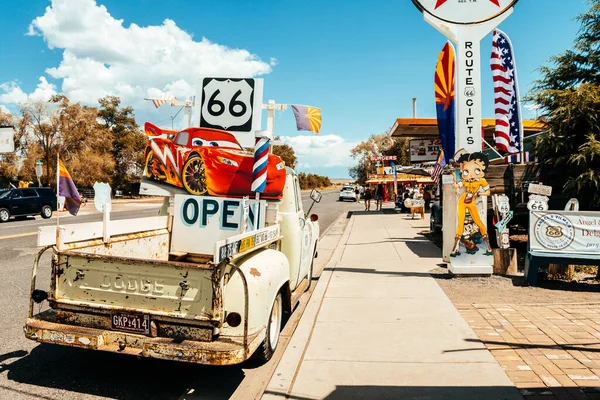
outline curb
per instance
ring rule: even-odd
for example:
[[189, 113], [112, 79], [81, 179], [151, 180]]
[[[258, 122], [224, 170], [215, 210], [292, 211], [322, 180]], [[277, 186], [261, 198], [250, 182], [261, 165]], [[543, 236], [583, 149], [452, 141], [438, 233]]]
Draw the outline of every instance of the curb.
[[284, 353], [268, 385], [262, 398], [265, 400], [270, 399], [279, 399], [288, 398], [292, 390], [306, 352], [312, 338], [314, 327], [335, 268], [337, 264], [341, 259], [355, 219], [352, 216], [333, 253], [323, 269], [318, 282], [312, 294], [304, 312]]

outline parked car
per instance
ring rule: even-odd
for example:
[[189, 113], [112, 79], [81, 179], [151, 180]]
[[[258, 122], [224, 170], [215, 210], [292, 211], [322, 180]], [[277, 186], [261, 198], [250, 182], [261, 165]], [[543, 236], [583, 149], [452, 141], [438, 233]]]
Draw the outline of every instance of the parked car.
[[53, 211], [56, 211], [57, 203], [56, 193], [50, 188], [24, 188], [22, 189], [10, 189], [0, 192], [0, 222], [7, 222], [11, 217], [36, 215], [40, 215], [46, 219], [51, 217]]
[[344, 186], [340, 191], [339, 197], [339, 201], [351, 200], [356, 202], [359, 201], [359, 200], [356, 195], [354, 187], [350, 186]]

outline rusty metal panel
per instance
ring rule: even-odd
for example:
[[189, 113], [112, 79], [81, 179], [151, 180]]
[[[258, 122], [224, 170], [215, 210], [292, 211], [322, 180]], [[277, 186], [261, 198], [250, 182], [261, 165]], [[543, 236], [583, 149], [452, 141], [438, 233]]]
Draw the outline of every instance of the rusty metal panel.
[[110, 243], [105, 244], [102, 239], [67, 244], [62, 248], [65, 250], [72, 250], [83, 253], [89, 254], [142, 259], [146, 259], [167, 261], [169, 256], [169, 232], [165, 229], [129, 234], [111, 237]]
[[33, 318], [28, 318], [24, 329], [26, 338], [39, 342], [111, 352], [122, 354], [180, 361], [214, 365], [231, 365], [243, 362], [257, 349], [261, 341], [261, 336], [257, 334], [248, 336], [248, 352], [244, 348], [243, 341], [239, 338], [233, 338], [221, 337], [214, 341], [206, 342], [191, 340], [182, 341], [165, 338], [148, 337], [143, 335], [72, 326], [54, 322], [52, 315], [47, 316], [51, 321], [44, 320], [44, 314], [40, 314]]
[[213, 288], [212, 269], [193, 264], [140, 260], [65, 252], [58, 254], [55, 289], [52, 300], [58, 304], [64, 303], [73, 305], [114, 309], [121, 308], [150, 313], [157, 312], [176, 317], [193, 319], [200, 316], [211, 318], [213, 303], [212, 294]]

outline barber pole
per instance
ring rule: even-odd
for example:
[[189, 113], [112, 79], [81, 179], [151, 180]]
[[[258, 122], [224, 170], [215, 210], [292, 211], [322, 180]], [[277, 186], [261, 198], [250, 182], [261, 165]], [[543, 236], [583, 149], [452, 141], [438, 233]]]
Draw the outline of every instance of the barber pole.
[[254, 164], [252, 174], [252, 180], [251, 190], [257, 193], [263, 193], [266, 187], [269, 146], [270, 138], [262, 132], [256, 134], [256, 139], [254, 153]]

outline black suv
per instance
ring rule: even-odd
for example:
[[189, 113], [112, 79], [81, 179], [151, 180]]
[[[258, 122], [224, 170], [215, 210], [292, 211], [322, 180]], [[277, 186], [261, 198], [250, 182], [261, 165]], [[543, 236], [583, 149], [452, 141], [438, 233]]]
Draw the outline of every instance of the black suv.
[[11, 216], [26, 216], [39, 214], [44, 218], [50, 218], [53, 211], [56, 211], [57, 203], [57, 198], [55, 192], [50, 188], [45, 188], [33, 188], [11, 189], [5, 190], [0, 192], [0, 222], [7, 222]]

